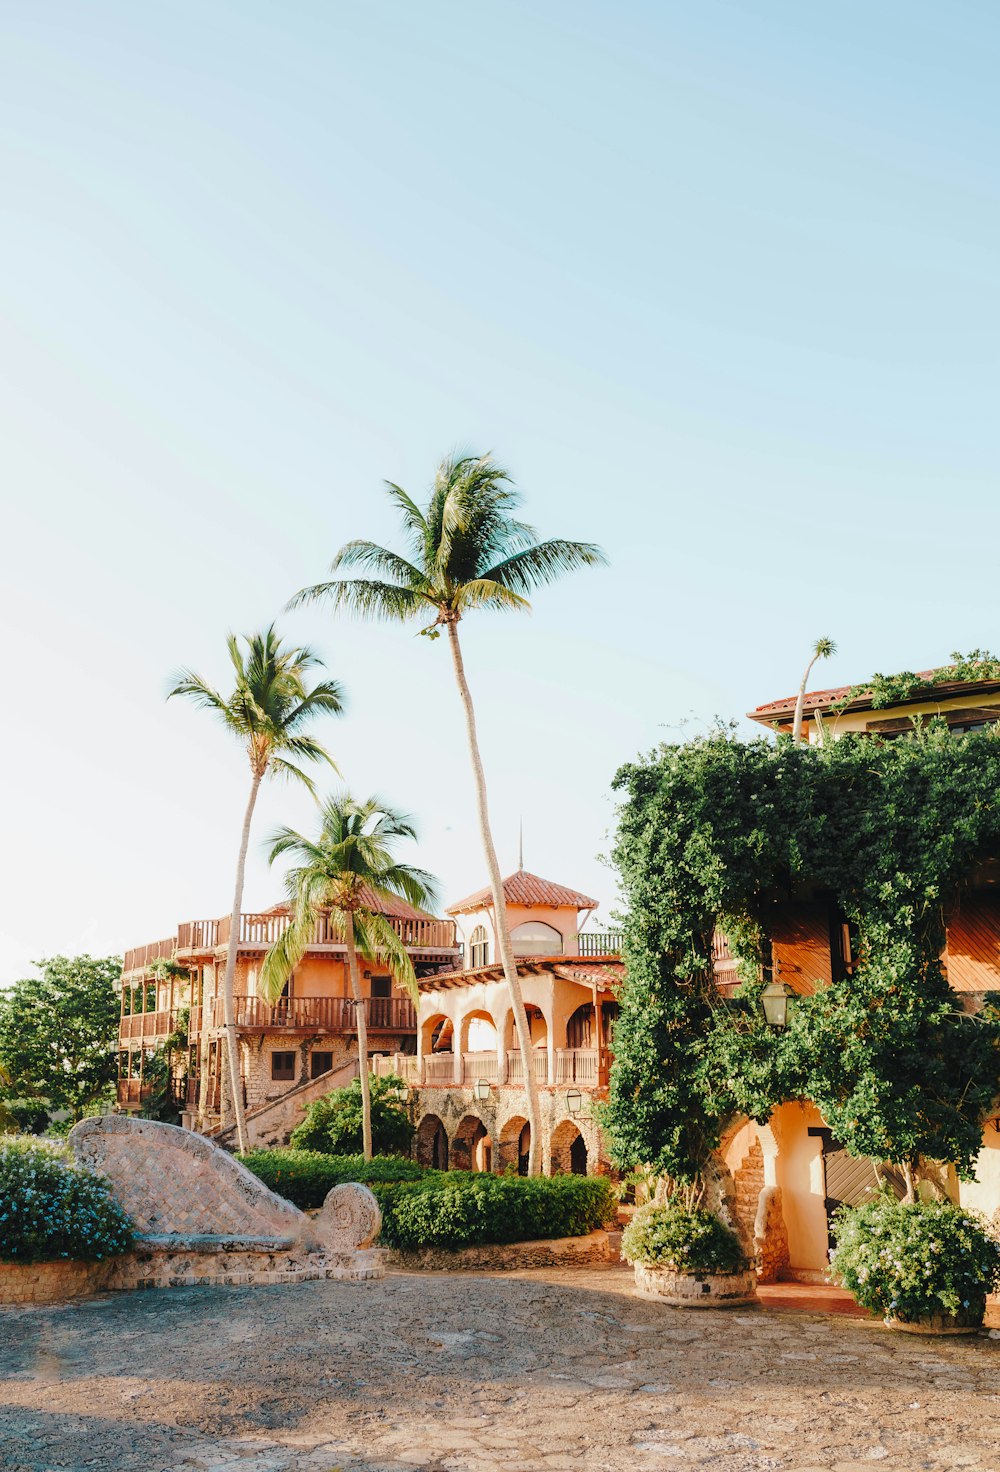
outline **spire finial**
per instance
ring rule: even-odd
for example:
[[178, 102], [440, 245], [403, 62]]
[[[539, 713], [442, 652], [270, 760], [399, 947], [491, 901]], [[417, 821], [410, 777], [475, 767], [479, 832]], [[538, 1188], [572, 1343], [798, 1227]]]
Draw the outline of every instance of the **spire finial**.
[[519, 872], [523, 871], [524, 867], [523, 858], [523, 818], [519, 818], [519, 844], [518, 867]]

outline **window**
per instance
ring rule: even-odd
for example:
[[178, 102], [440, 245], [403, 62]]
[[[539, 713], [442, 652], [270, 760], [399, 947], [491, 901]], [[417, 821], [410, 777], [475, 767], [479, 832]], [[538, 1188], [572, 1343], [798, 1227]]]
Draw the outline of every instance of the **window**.
[[563, 937], [555, 928], [542, 922], [525, 922], [510, 933], [515, 955], [554, 955], [561, 954], [563, 950]]
[[373, 997], [386, 998], [391, 997], [392, 991], [392, 978], [388, 975], [377, 975], [371, 977], [370, 984], [371, 989], [369, 994]]
[[273, 1081], [295, 1081], [295, 1067], [296, 1055], [294, 1051], [276, 1051], [271, 1053], [271, 1077]]
[[332, 1051], [312, 1051], [310, 1058], [310, 1078], [315, 1079], [333, 1068], [333, 1056]]
[[469, 949], [469, 963], [471, 968], [484, 967], [489, 965], [489, 944], [487, 932], [484, 926], [480, 925], [474, 929], [470, 938]]

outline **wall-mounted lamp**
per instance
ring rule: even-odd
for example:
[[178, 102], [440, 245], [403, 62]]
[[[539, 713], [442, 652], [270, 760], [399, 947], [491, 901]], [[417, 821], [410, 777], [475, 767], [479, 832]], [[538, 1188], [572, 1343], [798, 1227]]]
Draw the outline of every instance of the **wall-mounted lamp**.
[[770, 1027], [780, 1030], [786, 1027], [792, 1007], [797, 1003], [797, 994], [785, 983], [773, 981], [765, 987], [760, 995], [760, 1001], [765, 1020]]
[[581, 1091], [577, 1088], [573, 1088], [567, 1091], [566, 1098], [566, 1103], [569, 1114], [575, 1116], [581, 1112], [583, 1101], [583, 1097]]
[[491, 1092], [491, 1085], [488, 1080], [480, 1078], [475, 1082], [474, 1089], [475, 1096], [478, 1101], [483, 1102], [489, 1099]]

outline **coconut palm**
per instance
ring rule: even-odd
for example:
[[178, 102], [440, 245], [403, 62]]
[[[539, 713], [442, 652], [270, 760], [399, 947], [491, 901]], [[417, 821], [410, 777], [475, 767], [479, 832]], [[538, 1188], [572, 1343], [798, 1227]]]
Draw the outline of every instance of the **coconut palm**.
[[479, 823], [492, 897], [498, 945], [511, 1001], [523, 1067], [531, 1137], [529, 1171], [536, 1174], [540, 1166], [540, 1110], [527, 1020], [505, 912], [501, 878], [489, 817], [486, 782], [477, 736], [474, 706], [463, 663], [458, 626], [464, 615], [477, 610], [529, 611], [528, 593], [575, 568], [603, 564], [605, 557], [596, 545], [560, 539], [538, 542], [532, 528], [513, 518], [519, 499], [508, 473], [487, 456], [452, 457], [440, 463], [425, 511], [398, 485], [386, 482], [386, 491], [402, 517], [410, 559], [370, 541], [354, 540], [340, 548], [331, 571], [363, 570], [364, 577], [342, 577], [303, 589], [292, 601], [292, 606], [327, 599], [334, 608], [364, 617], [402, 621], [434, 615], [422, 632], [433, 637], [446, 630], [463, 708], [476, 792]]
[[355, 1006], [363, 1112], [363, 1147], [365, 1160], [372, 1157], [371, 1109], [366, 1018], [359, 977], [359, 961], [389, 965], [396, 979], [418, 1002], [417, 983], [411, 958], [383, 910], [385, 903], [399, 897], [424, 910], [435, 903], [436, 882], [428, 873], [394, 859], [395, 842], [416, 837], [412, 822], [375, 797], [360, 801], [343, 792], [328, 799], [323, 807], [320, 834], [314, 841], [285, 826], [271, 836], [270, 862], [288, 853], [298, 861], [286, 877], [286, 890], [291, 908], [291, 922], [266, 955], [261, 971], [260, 984], [263, 995], [274, 1002], [308, 947], [316, 918], [326, 912], [344, 937], [347, 950], [349, 980]]
[[[246, 1151], [248, 1144], [238, 1058], [233, 990], [248, 843], [259, 788], [265, 777], [295, 779], [314, 793], [313, 781], [296, 762], [323, 760], [336, 767], [327, 751], [304, 729], [321, 713], [339, 715], [344, 707], [342, 689], [335, 680], [323, 680], [308, 691], [304, 680], [309, 671], [322, 665], [316, 654], [307, 647], [283, 646], [272, 624], [265, 631], [244, 637], [245, 653], [236, 635], [229, 635], [227, 643], [236, 683], [230, 695], [224, 696], [189, 668], [175, 672], [167, 698], [183, 695], [216, 715], [244, 749], [250, 765], [251, 783], [241, 834], [223, 988], [223, 997], [228, 1080], [240, 1151]], [[223, 1098], [221, 1124], [228, 1123], [227, 1101]]]
[[836, 642], [828, 638], [820, 638], [814, 643], [810, 660], [805, 669], [797, 696], [793, 719], [792, 738], [794, 744], [800, 744], [803, 739], [803, 711], [807, 684], [812, 670], [817, 660], [829, 658], [837, 653]]

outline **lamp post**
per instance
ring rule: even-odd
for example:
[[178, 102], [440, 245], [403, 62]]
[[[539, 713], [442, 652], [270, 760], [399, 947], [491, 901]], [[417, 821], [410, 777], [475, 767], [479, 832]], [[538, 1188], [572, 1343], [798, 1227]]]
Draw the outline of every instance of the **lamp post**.
[[475, 1098], [482, 1103], [489, 1099], [491, 1091], [491, 1086], [488, 1080], [481, 1078], [476, 1081], [474, 1088]]
[[766, 1023], [772, 1028], [781, 1031], [787, 1024], [790, 1011], [797, 1001], [797, 994], [785, 983], [772, 981], [765, 987], [760, 995], [760, 1002]]

